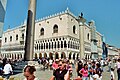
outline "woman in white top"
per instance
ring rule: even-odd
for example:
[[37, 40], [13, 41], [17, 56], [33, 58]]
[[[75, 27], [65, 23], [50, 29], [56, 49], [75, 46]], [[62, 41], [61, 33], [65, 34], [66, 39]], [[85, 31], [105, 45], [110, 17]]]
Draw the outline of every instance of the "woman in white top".
[[27, 65], [24, 69], [24, 73], [25, 79], [23, 80], [39, 80], [35, 77], [34, 73], [36, 70], [34, 66]]
[[4, 78], [9, 79], [9, 78], [13, 73], [12, 67], [10, 63], [10, 61], [6, 61], [6, 63], [3, 70], [4, 74], [3, 75]]

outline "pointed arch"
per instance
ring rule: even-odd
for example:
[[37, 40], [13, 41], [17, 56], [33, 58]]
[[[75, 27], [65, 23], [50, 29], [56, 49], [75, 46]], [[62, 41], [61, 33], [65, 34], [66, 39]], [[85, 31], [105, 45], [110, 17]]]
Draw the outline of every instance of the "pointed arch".
[[53, 53], [49, 53], [49, 58], [52, 59], [53, 59]]
[[73, 33], [76, 34], [76, 26], [74, 24], [73, 29]]
[[42, 57], [42, 53], [39, 53], [39, 59], [43, 58]]
[[61, 55], [61, 59], [64, 58], [62, 59], [66, 59], [66, 56], [64, 52], [62, 52]]
[[55, 24], [53, 28], [53, 33], [58, 33], [58, 25]]
[[47, 58], [47, 54], [45, 52], [44, 54], [44, 58]]
[[38, 57], [36, 52], [35, 55], [35, 59], [39, 58]]
[[44, 35], [44, 28], [41, 28], [40, 33], [41, 36]]

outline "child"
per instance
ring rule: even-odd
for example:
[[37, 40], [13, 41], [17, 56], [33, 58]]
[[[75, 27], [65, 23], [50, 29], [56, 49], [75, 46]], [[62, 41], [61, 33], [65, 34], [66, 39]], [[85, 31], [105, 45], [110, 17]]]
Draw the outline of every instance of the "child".
[[115, 69], [111, 68], [111, 73], [110, 71], [111, 79], [111, 80], [115, 80], [114, 71], [114, 70]]

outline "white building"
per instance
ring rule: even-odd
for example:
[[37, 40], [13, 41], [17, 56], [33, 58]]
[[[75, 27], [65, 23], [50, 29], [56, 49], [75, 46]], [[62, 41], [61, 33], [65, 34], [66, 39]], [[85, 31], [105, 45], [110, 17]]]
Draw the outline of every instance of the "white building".
[[[85, 22], [85, 23], [81, 25], [78, 21], [78, 17], [77, 17], [70, 12], [68, 8], [67, 10], [64, 11], [56, 14], [55, 15], [51, 15], [47, 17], [43, 18], [39, 20], [36, 20], [35, 27], [35, 32], [34, 51], [34, 58], [50, 57], [51, 58], [63, 58], [76, 59], [80, 57], [81, 58], [91, 58], [91, 29], [90, 25]], [[2, 41], [2, 45], [1, 56], [2, 58], [6, 57], [14, 59], [22, 59], [24, 56], [24, 51], [26, 32], [26, 25], [24, 24], [17, 27], [18, 28], [10, 29], [8, 30], [3, 33]], [[96, 32], [97, 48], [96, 47], [97, 53], [97, 57], [102, 55], [102, 36], [99, 32], [95, 31]], [[94, 20], [93, 22], [92, 20], [91, 22], [95, 24]]]
[[111, 59], [120, 57], [119, 56], [119, 52], [118, 48], [117, 48], [114, 46], [108, 45], [107, 43], [108, 55], [108, 57]]

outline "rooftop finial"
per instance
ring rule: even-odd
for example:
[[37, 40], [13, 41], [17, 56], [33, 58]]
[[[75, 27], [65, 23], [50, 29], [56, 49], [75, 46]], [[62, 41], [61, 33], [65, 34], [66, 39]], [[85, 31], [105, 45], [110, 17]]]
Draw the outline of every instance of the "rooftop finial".
[[69, 11], [69, 10], [68, 6], [66, 10]]
[[67, 6], [67, 10], [66, 8], [65, 13], [68, 13], [69, 12], [69, 8]]
[[9, 24], [8, 29], [10, 29], [10, 25]]

